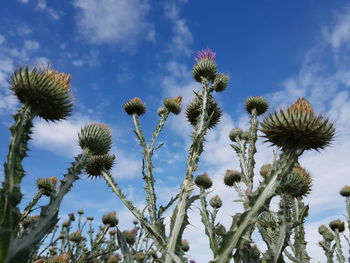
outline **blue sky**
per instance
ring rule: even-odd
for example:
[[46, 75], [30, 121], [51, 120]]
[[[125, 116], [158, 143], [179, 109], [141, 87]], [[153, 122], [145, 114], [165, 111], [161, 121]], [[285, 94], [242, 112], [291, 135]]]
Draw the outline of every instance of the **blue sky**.
[[[114, 142], [113, 151], [118, 157], [113, 173], [128, 194], [141, 208], [144, 204], [143, 183], [140, 176], [141, 156], [140, 149], [132, 132], [132, 122], [122, 109], [123, 102], [136, 96], [141, 97], [147, 105], [147, 113], [141, 119], [146, 136], [150, 137], [157, 120], [156, 112], [165, 97], [182, 95], [186, 104], [193, 96], [192, 90], [199, 88], [190, 75], [196, 51], [208, 47], [216, 51], [220, 71], [227, 73], [231, 79], [229, 89], [216, 96], [225, 113], [220, 125], [208, 134], [206, 150], [202, 157], [200, 172], [207, 171], [214, 179], [214, 194], [220, 193], [225, 203], [219, 219], [229, 226], [230, 215], [241, 208], [232, 202], [236, 194], [224, 187], [222, 180], [225, 169], [238, 169], [238, 162], [229, 146], [228, 133], [234, 127], [248, 128], [248, 119], [243, 106], [244, 100], [250, 96], [264, 95], [271, 103], [271, 110], [290, 103], [301, 96], [306, 96], [318, 111], [330, 116], [337, 124], [338, 136], [333, 146], [320, 153], [306, 153], [301, 160], [302, 165], [309, 169], [314, 178], [314, 190], [308, 199], [311, 209], [307, 227], [311, 255], [321, 261], [317, 230], [318, 225], [342, 215], [344, 203], [338, 192], [349, 177], [348, 157], [350, 153], [350, 101], [349, 97], [350, 77], [350, 5], [341, 0], [280, 1], [276, 0], [236, 1], [182, 0], [164, 1], [128, 0], [82, 0], [60, 1], [30, 0], [4, 0], [0, 12], [0, 96], [1, 132], [0, 152], [1, 160], [5, 160], [9, 139], [8, 127], [12, 124], [12, 114], [20, 105], [9, 91], [7, 81], [10, 75], [18, 66], [27, 64], [39, 66], [48, 62], [58, 70], [72, 75], [72, 91], [76, 99], [74, 113], [68, 120], [54, 125], [37, 119], [28, 157], [24, 162], [27, 174], [23, 182], [24, 201], [30, 200], [35, 191], [34, 183], [39, 177], [54, 176], [61, 177], [79, 150], [76, 141], [78, 131], [83, 125], [94, 121], [107, 123], [113, 130]], [[155, 156], [155, 169], [160, 202], [166, 202], [170, 193], [176, 193], [184, 173], [186, 154], [191, 129], [183, 115], [171, 116], [159, 140], [166, 143]], [[83, 208], [87, 214], [97, 217], [108, 211], [117, 210], [123, 228], [131, 228], [132, 218], [101, 180], [90, 180], [82, 176], [62, 204], [62, 219], [68, 213]], [[207, 244], [196, 207], [191, 213], [192, 225], [185, 235], [193, 245], [189, 253], [200, 262], [206, 262], [209, 256], [201, 251]], [[272, 160], [272, 148], [260, 143], [257, 158], [257, 167]]]

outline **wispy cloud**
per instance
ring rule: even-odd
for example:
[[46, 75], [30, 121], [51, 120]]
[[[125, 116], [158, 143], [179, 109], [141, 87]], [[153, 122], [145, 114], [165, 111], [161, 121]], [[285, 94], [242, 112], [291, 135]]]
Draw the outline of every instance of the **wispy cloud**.
[[76, 17], [77, 24], [81, 34], [94, 44], [119, 44], [127, 48], [133, 47], [139, 40], [144, 40], [153, 41], [155, 32], [153, 26], [147, 19], [150, 8], [148, 1], [140, 0], [122, 0], [118, 1], [108, 0], [75, 0], [74, 3], [78, 10]]
[[60, 11], [53, 9], [55, 8], [48, 7], [46, 0], [38, 0], [36, 8], [36, 10], [44, 12], [48, 14], [52, 19], [56, 20], [60, 19], [60, 18], [62, 14]]

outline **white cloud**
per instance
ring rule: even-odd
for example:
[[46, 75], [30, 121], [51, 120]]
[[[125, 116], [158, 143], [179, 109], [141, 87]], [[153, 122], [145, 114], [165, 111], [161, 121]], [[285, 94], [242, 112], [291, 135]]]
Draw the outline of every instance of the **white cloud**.
[[325, 32], [326, 38], [328, 42], [332, 47], [335, 51], [342, 47], [346, 47], [349, 48], [350, 46], [349, 44], [350, 40], [350, 10], [348, 7], [345, 12], [341, 14], [338, 14], [336, 24], [332, 27], [325, 28]]
[[21, 36], [27, 35], [33, 32], [32, 31], [32, 30], [28, 25], [24, 24], [17, 27], [17, 33]]
[[25, 4], [29, 2], [29, 0], [18, 0], [19, 2], [24, 3], [25, 3]]
[[24, 42], [24, 46], [26, 50], [36, 50], [40, 48], [40, 44], [36, 41], [30, 40], [25, 40]]
[[52, 19], [56, 20], [60, 19], [61, 15], [62, 15], [61, 12], [58, 11], [54, 9], [47, 6], [47, 4], [46, 0], [38, 0], [37, 7], [36, 5], [36, 10], [44, 12], [48, 14]]
[[2, 35], [0, 35], [0, 45], [6, 41], [6, 38]]
[[78, 12], [76, 18], [79, 29], [82, 35], [95, 44], [120, 44], [129, 48], [136, 44], [138, 40], [142, 39], [151, 40], [154, 35], [154, 30], [151, 24], [147, 21], [147, 17], [150, 7], [147, 0], [121, 0], [117, 1], [109, 0], [75, 0], [74, 5], [78, 8]]
[[172, 29], [173, 33], [171, 41], [168, 48], [169, 52], [174, 55], [184, 55], [188, 56], [192, 54], [190, 47], [193, 42], [193, 36], [190, 30], [187, 25], [187, 21], [185, 19], [181, 18], [179, 14], [180, 10], [178, 1], [169, 1], [164, 4], [165, 15], [173, 22]]
[[84, 64], [83, 61], [78, 59], [79, 60], [73, 60], [72, 63], [73, 66], [80, 67]]

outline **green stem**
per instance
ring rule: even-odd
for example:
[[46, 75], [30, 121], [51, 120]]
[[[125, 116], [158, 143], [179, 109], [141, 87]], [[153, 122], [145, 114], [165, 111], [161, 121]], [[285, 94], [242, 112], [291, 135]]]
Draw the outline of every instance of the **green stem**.
[[31, 130], [33, 126], [32, 122], [34, 117], [29, 107], [23, 105], [14, 116], [15, 123], [10, 129], [12, 137], [11, 138], [7, 159], [4, 165], [4, 181], [0, 193], [0, 262], [6, 263], [9, 262], [8, 251], [19, 230], [19, 223], [21, 216], [18, 206], [21, 201], [22, 197], [21, 189], [20, 188], [22, 180], [25, 174], [22, 164], [22, 160], [26, 157], [27, 145], [30, 138]]
[[24, 210], [23, 214], [22, 215], [21, 221], [25, 219], [32, 211], [32, 209], [37, 203], [43, 194], [42, 191], [39, 190], [35, 195], [33, 198], [33, 199], [27, 206]]
[[206, 198], [205, 190], [201, 187], [200, 192], [201, 193], [200, 196], [201, 207], [202, 223], [204, 224], [205, 228], [205, 232], [209, 239], [209, 241], [210, 247], [213, 253], [214, 257], [217, 255], [218, 246], [214, 235], [213, 228], [213, 227], [215, 223], [213, 220], [211, 223], [207, 208], [207, 203], [205, 198]]
[[196, 167], [202, 150], [204, 138], [207, 128], [207, 124], [208, 116], [207, 107], [209, 92], [209, 85], [206, 81], [204, 84], [203, 98], [201, 106], [201, 112], [197, 126], [196, 131], [193, 135], [193, 141], [190, 147], [188, 156], [186, 174], [183, 180], [180, 191], [180, 197], [176, 207], [173, 214], [174, 221], [168, 241], [167, 246], [167, 254], [165, 259], [165, 263], [172, 263], [170, 255], [175, 253], [176, 244], [179, 240], [183, 222], [186, 214], [187, 201], [193, 190], [194, 183], [192, 174]]
[[257, 133], [258, 126], [257, 113], [256, 109], [254, 108], [251, 113], [249, 135], [249, 139], [248, 160], [248, 177], [249, 181], [248, 188], [248, 194], [252, 193], [253, 187], [253, 181], [254, 173], [255, 161], [254, 156], [257, 151], [256, 149]]
[[339, 263], [345, 263], [345, 259], [346, 260], [344, 256], [342, 251], [341, 242], [338, 229], [335, 229], [335, 233], [336, 249], [336, 256], [337, 258]]

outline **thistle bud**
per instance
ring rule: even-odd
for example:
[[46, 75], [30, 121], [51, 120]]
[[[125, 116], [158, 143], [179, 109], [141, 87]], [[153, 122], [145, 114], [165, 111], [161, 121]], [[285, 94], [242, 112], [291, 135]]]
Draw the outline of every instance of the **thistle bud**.
[[207, 173], [203, 173], [205, 174], [200, 175], [195, 178], [195, 184], [199, 187], [201, 188], [202, 187], [205, 189], [209, 189], [212, 185], [213, 184], [211, 179], [210, 178]]
[[181, 111], [181, 106], [182, 98], [183, 97], [179, 96], [175, 98], [168, 98], [164, 99], [163, 104], [164, 102], [164, 107], [170, 112], [176, 115], [178, 115]]
[[319, 234], [323, 235], [328, 229], [325, 225], [321, 225], [318, 229]]
[[68, 216], [70, 221], [75, 221], [75, 217], [74, 213], [69, 213]]
[[136, 241], [136, 233], [131, 231], [123, 231], [123, 234], [126, 241], [129, 245], [133, 245]]
[[231, 187], [236, 183], [240, 182], [242, 177], [242, 173], [241, 173], [237, 171], [231, 170], [227, 170], [224, 179], [224, 184], [227, 186]]
[[113, 229], [109, 231], [109, 233], [112, 237], [113, 236], [117, 234], [117, 230]]
[[56, 185], [58, 181], [59, 180], [55, 177], [50, 177], [48, 178], [39, 178], [36, 182], [39, 191], [40, 191], [44, 194], [42, 195], [51, 196], [56, 190]]
[[144, 262], [144, 261], [147, 257], [147, 255], [143, 253], [138, 253], [134, 255], [134, 259], [138, 262]]
[[250, 114], [252, 114], [252, 110], [255, 109], [257, 114], [257, 116], [264, 114], [267, 110], [269, 105], [268, 104], [267, 100], [260, 96], [254, 96], [256, 97], [251, 97], [246, 100], [245, 105], [246, 111]]
[[82, 235], [81, 236], [81, 231], [77, 230], [79, 231], [76, 231], [70, 234], [69, 236], [69, 240], [75, 243], [79, 243], [80, 242], [84, 239]]
[[50, 258], [45, 262], [47, 263], [68, 263], [70, 259], [70, 257], [68, 253], [65, 253], [61, 254], [61, 255]]
[[32, 225], [34, 224], [39, 220], [40, 216], [38, 215], [34, 216], [29, 216], [25, 217], [23, 221], [22, 220], [21, 224], [23, 228], [23, 229], [27, 229]]
[[102, 173], [104, 171], [109, 171], [112, 169], [115, 159], [115, 155], [113, 154], [105, 154], [101, 155], [96, 155], [90, 156], [87, 160], [85, 167], [85, 172], [88, 176], [89, 177], [99, 177]]
[[335, 237], [333, 233], [328, 229], [327, 229], [322, 235], [325, 240], [329, 242], [333, 241]]
[[56, 121], [65, 119], [71, 113], [73, 105], [73, 98], [70, 91], [70, 75], [63, 73], [59, 73], [55, 70], [53, 70], [48, 67], [43, 70], [37, 70], [36, 68], [30, 69], [26, 67], [24, 68], [19, 68], [11, 77], [11, 89], [20, 101], [24, 104], [30, 107], [31, 111], [36, 115], [39, 116], [47, 121]]
[[95, 218], [91, 216], [87, 216], [87, 220], [89, 221], [93, 221], [94, 219]]
[[181, 247], [184, 252], [185, 252], [189, 251], [190, 247], [188, 241], [186, 240], [182, 240]]
[[260, 171], [260, 175], [265, 179], [267, 178], [267, 176], [270, 172], [272, 168], [272, 165], [268, 163], [269, 164], [265, 164], [261, 167]]
[[100, 155], [107, 154], [111, 148], [112, 144], [112, 136], [110, 128], [104, 124], [92, 123], [82, 128], [78, 135], [79, 140], [79, 144], [82, 149], [88, 149], [92, 154], [96, 155]]
[[229, 82], [229, 78], [226, 74], [220, 73], [218, 74], [217, 74], [214, 80], [214, 84], [213, 84], [215, 92], [220, 92], [224, 91], [227, 87]]
[[154, 259], [158, 259], [157, 251], [154, 249], [153, 249], [149, 251], [149, 253], [152, 257]]
[[340, 194], [344, 197], [350, 197], [350, 186], [345, 186], [340, 190]]
[[134, 115], [140, 116], [144, 114], [146, 110], [146, 105], [142, 102], [140, 98], [136, 97], [128, 101], [124, 104], [124, 108], [125, 112], [129, 115]]
[[232, 142], [237, 142], [237, 138], [240, 139], [242, 138], [243, 130], [240, 128], [235, 128], [231, 130], [229, 134], [229, 137]]
[[116, 212], [114, 211], [112, 212], [111, 212], [103, 216], [102, 219], [103, 224], [108, 225], [111, 227], [115, 227], [118, 223], [119, 221], [117, 217], [116, 216]]
[[192, 73], [195, 80], [199, 82], [202, 82], [202, 78], [203, 78], [209, 81], [213, 81], [215, 78], [218, 68], [217, 70], [217, 65], [214, 59], [216, 54], [212, 50], [208, 49], [200, 50], [197, 54], [196, 61], [197, 59], [197, 64], [194, 65]]
[[80, 211], [79, 209], [77, 213], [80, 215], [83, 215], [84, 214], [84, 210], [80, 209]]
[[218, 224], [214, 229], [214, 233], [219, 236], [223, 236], [226, 232], [226, 228], [221, 224]]
[[161, 117], [165, 114], [167, 113], [167, 109], [164, 107], [162, 106], [158, 108], [157, 113], [159, 117]]
[[66, 221], [62, 223], [62, 227], [68, 228], [70, 224], [70, 222], [68, 221]]
[[334, 231], [338, 230], [340, 233], [344, 231], [345, 230], [345, 226], [344, 222], [343, 222], [339, 219], [332, 221], [329, 223], [329, 227]]
[[118, 253], [112, 255], [108, 258], [107, 263], [115, 263], [120, 262], [121, 258], [121, 255]]
[[222, 202], [221, 198], [217, 195], [216, 195], [212, 198], [211, 198], [210, 202], [209, 202], [212, 207], [216, 209], [217, 209], [221, 208], [223, 203]]

